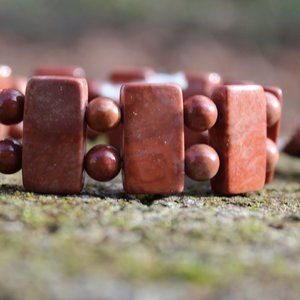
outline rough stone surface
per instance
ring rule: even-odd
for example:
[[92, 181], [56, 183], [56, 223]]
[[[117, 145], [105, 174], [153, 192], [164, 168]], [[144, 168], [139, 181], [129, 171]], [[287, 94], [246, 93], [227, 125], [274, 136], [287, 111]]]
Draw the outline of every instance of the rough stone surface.
[[184, 145], [183, 122], [183, 104], [181, 88], [177, 85], [171, 84], [155, 84], [131, 83], [123, 86], [121, 93], [121, 103], [124, 123], [123, 130], [124, 137], [123, 154], [123, 163], [124, 189], [129, 193], [138, 194], [162, 194], [177, 193], [182, 191], [184, 187]]
[[215, 91], [212, 98], [218, 109], [218, 120], [214, 127], [209, 131], [210, 137], [210, 144], [216, 150], [219, 155], [220, 161], [220, 168], [216, 176], [211, 180], [212, 188], [216, 193], [227, 194], [237, 194], [251, 192], [260, 190], [263, 186], [265, 181], [266, 165], [266, 102], [264, 90], [261, 86], [255, 85], [228, 85], [220, 88]]
[[26, 92], [24, 117], [23, 126], [23, 183], [26, 190], [36, 192], [61, 194], [74, 193], [78, 193], [81, 191], [83, 182], [83, 169], [85, 149], [85, 132], [86, 128], [85, 119], [85, 113], [88, 97], [88, 92], [86, 80], [77, 78], [67, 77], [52, 77], [43, 76], [39, 77], [34, 77], [29, 81]]
[[[280, 131], [281, 117], [278, 122], [277, 122], [272, 126], [267, 128], [267, 137], [271, 139], [276, 144], [278, 143], [279, 131]], [[267, 92], [271, 93], [276, 96], [282, 106], [283, 101], [282, 98], [282, 90], [278, 87], [269, 86], [265, 86], [264, 89]], [[272, 182], [274, 175], [275, 170], [266, 173], [266, 183], [268, 183]]]
[[88, 299], [136, 300], [231, 299], [298, 300], [300, 291], [300, 160], [282, 155], [274, 182], [259, 192], [245, 196], [226, 197], [212, 196], [209, 185], [188, 181], [185, 193], [178, 196], [128, 196], [121, 191], [121, 177], [110, 183], [102, 184], [88, 181], [82, 195], [62, 197], [29, 193], [22, 189], [20, 174], [8, 176], [0, 175], [0, 298], [13, 300]]

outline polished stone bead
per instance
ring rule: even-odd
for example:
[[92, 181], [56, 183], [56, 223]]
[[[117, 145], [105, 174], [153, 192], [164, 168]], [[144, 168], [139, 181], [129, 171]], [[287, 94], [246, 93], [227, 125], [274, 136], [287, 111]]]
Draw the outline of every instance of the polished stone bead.
[[267, 139], [266, 148], [267, 154], [267, 158], [266, 171], [269, 172], [274, 170], [278, 162], [279, 158], [279, 152], [276, 145], [271, 139]]
[[218, 112], [216, 106], [212, 100], [205, 96], [197, 95], [184, 100], [184, 118], [185, 124], [189, 129], [200, 132], [205, 131], [211, 128], [215, 123], [217, 119]]
[[0, 91], [0, 122], [5, 125], [9, 125], [16, 124], [22, 121], [23, 120], [24, 104], [24, 95], [20, 92], [16, 90], [12, 89], [4, 89]]
[[98, 181], [103, 181], [103, 182], [111, 180], [117, 176], [120, 170], [121, 166], [121, 159], [118, 151], [114, 147], [106, 145], [97, 145], [92, 148], [86, 155], [85, 162], [85, 169], [88, 175], [92, 178]]
[[6, 139], [1, 141], [0, 142], [0, 172], [6, 174], [11, 174], [15, 173], [21, 169], [22, 165], [22, 147], [20, 143], [14, 140]]
[[[276, 145], [278, 142], [279, 134], [281, 122], [281, 118], [279, 118], [279, 119], [273, 126], [267, 127], [267, 137], [273, 141]], [[282, 91], [279, 87], [269, 86], [265, 86], [264, 88], [265, 92], [273, 94], [278, 100], [282, 108], [283, 101], [282, 100]], [[268, 183], [272, 182], [274, 175], [275, 171], [274, 170], [266, 173], [266, 183]]]
[[83, 187], [84, 177], [83, 177], [86, 131], [85, 115], [88, 97], [88, 92], [87, 83], [85, 79], [70, 77], [43, 76], [39, 77], [34, 77], [28, 82], [25, 100], [25, 109], [23, 125], [23, 184], [26, 190], [35, 192], [61, 194], [66, 194], [79, 193]]
[[194, 145], [187, 150], [185, 156], [185, 172], [187, 176], [194, 180], [199, 181], [203, 181], [208, 180], [212, 178], [217, 174], [220, 164], [219, 157], [216, 151], [211, 147], [205, 144], [198, 144]]
[[127, 193], [138, 194], [166, 194], [182, 192], [184, 187], [184, 150], [183, 119], [183, 104], [181, 88], [177, 85], [173, 84], [157, 84], [131, 83], [123, 85], [121, 92], [121, 99], [124, 122], [124, 130], [123, 161], [124, 165], [123, 178], [124, 188]]
[[86, 117], [88, 125], [90, 128], [99, 132], [104, 132], [112, 129], [118, 126], [120, 122], [121, 118], [121, 112], [118, 104], [113, 100], [107, 98], [99, 97], [90, 102], [87, 108]]
[[218, 118], [216, 123], [209, 132], [210, 138], [210, 144], [218, 153], [220, 160], [220, 168], [217, 174], [211, 181], [213, 191], [217, 193], [230, 195], [258, 191], [264, 186], [266, 169], [266, 99], [264, 91], [262, 87], [257, 85], [230, 85], [218, 88], [212, 96], [218, 110]]
[[280, 119], [281, 115], [281, 105], [278, 99], [274, 94], [267, 92], [266, 91], [266, 95], [267, 113], [267, 126], [270, 127], [274, 126]]

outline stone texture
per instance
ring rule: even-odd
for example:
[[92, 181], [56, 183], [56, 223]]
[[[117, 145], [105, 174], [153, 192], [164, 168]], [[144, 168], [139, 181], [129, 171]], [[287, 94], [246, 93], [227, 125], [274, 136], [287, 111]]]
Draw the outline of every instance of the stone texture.
[[85, 147], [85, 132], [86, 128], [85, 119], [85, 113], [88, 97], [88, 92], [86, 80], [77, 78], [67, 77], [54, 77], [43, 76], [39, 77], [33, 77], [28, 83], [25, 100], [23, 143], [23, 184], [26, 190], [36, 192], [62, 194], [80, 193], [83, 183], [83, 171]]
[[[277, 122], [272, 126], [267, 128], [267, 137], [273, 141], [276, 145], [278, 142], [279, 134], [281, 121], [281, 117], [278, 122]], [[264, 89], [267, 92], [271, 93], [276, 96], [282, 107], [282, 90], [278, 87], [269, 86], [265, 86]], [[274, 177], [275, 170], [274, 170], [266, 173], [266, 183], [271, 183]]]
[[217, 89], [213, 94], [212, 98], [218, 109], [218, 119], [215, 125], [210, 131], [210, 144], [216, 150], [219, 155], [220, 161], [220, 168], [218, 173], [211, 181], [212, 188], [214, 192], [228, 195], [246, 193], [260, 190], [264, 186], [266, 169], [266, 102], [264, 90], [261, 86], [255, 85], [229, 85]]
[[211, 128], [215, 123], [217, 119], [218, 112], [216, 107], [212, 100], [205, 96], [200, 95], [196, 95], [189, 98], [184, 101], [184, 121], [186, 126], [192, 130], [196, 131], [201, 132], [205, 131]]
[[88, 105], [86, 113], [86, 118], [88, 126], [92, 129], [99, 132], [105, 132], [111, 130], [115, 128], [119, 125], [121, 118], [121, 113], [120, 108], [118, 103], [111, 99], [106, 98], [102, 97], [97, 97], [91, 101]]
[[0, 122], [3, 124], [7, 125], [11, 125], [19, 123], [23, 120], [24, 104], [24, 95], [20, 92], [18, 90], [10, 89], [4, 89], [0, 91]]
[[0, 141], [0, 172], [6, 174], [12, 174], [17, 172], [21, 169], [22, 165], [22, 146], [18, 141], [7, 139]]
[[116, 177], [120, 171], [121, 165], [121, 159], [118, 150], [113, 147], [106, 145], [97, 145], [90, 149], [86, 155], [85, 160], [85, 169], [89, 176], [95, 180], [100, 181], [109, 181]]
[[184, 187], [184, 145], [183, 122], [183, 106], [182, 93], [179, 86], [172, 84], [155, 84], [131, 83], [123, 86], [121, 92], [121, 102], [124, 122], [123, 153], [124, 168], [123, 173], [123, 178], [124, 188], [127, 193], [138, 194], [164, 194], [177, 193], [182, 191]]
[[198, 144], [194, 145], [187, 150], [185, 154], [185, 172], [187, 176], [194, 180], [199, 181], [204, 181], [208, 180], [212, 178], [217, 174], [219, 167], [220, 163], [218, 155], [216, 151], [211, 147], [205, 144]]

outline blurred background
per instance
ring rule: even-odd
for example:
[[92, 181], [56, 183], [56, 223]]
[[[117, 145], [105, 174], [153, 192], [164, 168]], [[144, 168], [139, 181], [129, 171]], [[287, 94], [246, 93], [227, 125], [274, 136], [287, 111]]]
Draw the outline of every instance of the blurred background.
[[149, 66], [158, 71], [215, 71], [230, 79], [252, 80], [264, 84], [281, 86], [284, 92], [284, 102], [283, 133], [287, 134], [295, 125], [300, 106], [299, 94], [300, 76], [300, 61], [299, 57], [300, 43], [300, 0], [153, 0], [149, 1], [131, 0], [0, 0], [0, 63], [11, 65], [14, 73], [20, 75], [29, 75], [35, 66], [45, 64], [75, 64], [84, 67], [90, 77], [103, 78], [108, 71], [115, 68]]

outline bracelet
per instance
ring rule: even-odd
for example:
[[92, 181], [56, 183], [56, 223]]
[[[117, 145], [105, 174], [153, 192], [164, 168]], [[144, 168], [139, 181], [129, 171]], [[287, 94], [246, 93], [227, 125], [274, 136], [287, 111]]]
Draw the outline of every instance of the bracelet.
[[[147, 82], [143, 77], [140, 82], [124, 83], [121, 88], [119, 105], [115, 100], [102, 96], [91, 100], [91, 91], [85, 78], [54, 75], [34, 76], [28, 82], [25, 96], [16, 89], [3, 89], [0, 94], [0, 123], [10, 125], [23, 121], [23, 137], [22, 144], [14, 140], [6, 139], [0, 142], [0, 173], [11, 174], [22, 169], [24, 190], [43, 193], [66, 194], [78, 193], [82, 190], [84, 179], [84, 169], [93, 180], [108, 181], [114, 178], [122, 168], [123, 184], [125, 192], [132, 194], [169, 194], [182, 192], [184, 188], [184, 174], [197, 181], [210, 180], [213, 193], [231, 195], [258, 191], [273, 178], [275, 166], [279, 156], [276, 144], [279, 132], [282, 101], [282, 91], [278, 88], [245, 83], [223, 84], [219, 82], [206, 93], [198, 92], [204, 85], [191, 85], [191, 77], [195, 82], [197, 78], [186, 76], [188, 85], [185, 89], [179, 84], [170, 83], [172, 78], [160, 83]], [[86, 126], [98, 132], [120, 129], [118, 138], [122, 138], [122, 149], [106, 145], [94, 146], [85, 156]], [[184, 143], [186, 129], [198, 134], [209, 131], [209, 143], [195, 144], [185, 150]], [[124, 81], [119, 77], [114, 75], [114, 81]], [[193, 86], [194, 91], [188, 90]]]

